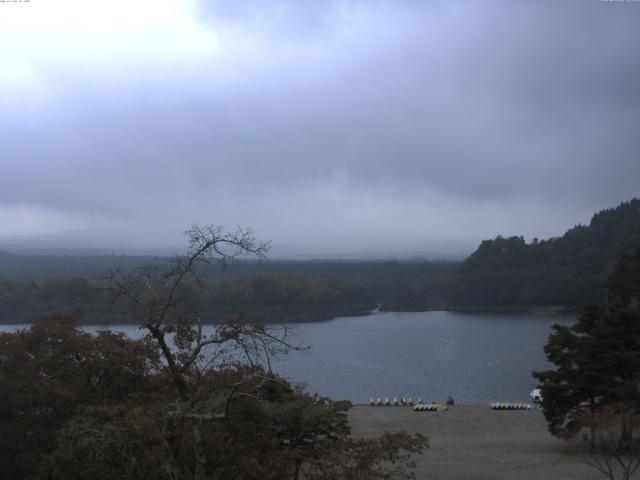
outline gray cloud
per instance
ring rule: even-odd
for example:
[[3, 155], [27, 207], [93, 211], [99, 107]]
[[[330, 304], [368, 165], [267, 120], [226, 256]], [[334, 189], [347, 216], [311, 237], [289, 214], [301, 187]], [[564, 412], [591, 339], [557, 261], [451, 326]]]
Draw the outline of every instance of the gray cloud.
[[[8, 219], [14, 206], [39, 206], [81, 217], [98, 215], [107, 228], [121, 228], [131, 241], [174, 242], [173, 233], [194, 221], [251, 225], [276, 242], [342, 250], [413, 247], [428, 240], [475, 239], [499, 234], [556, 235], [597, 210], [638, 194], [640, 86], [640, 5], [632, 3], [580, 2], [324, 2], [239, 2], [221, 1], [199, 3], [188, 18], [196, 32], [210, 32], [217, 46], [208, 52], [204, 35], [193, 44], [205, 50], [190, 55], [140, 52], [108, 51], [94, 57], [86, 52], [57, 63], [57, 53], [38, 43], [28, 51], [37, 74], [32, 82], [6, 89], [0, 114], [2, 173], [0, 180], [0, 208]], [[5, 234], [20, 233], [8, 220]]]

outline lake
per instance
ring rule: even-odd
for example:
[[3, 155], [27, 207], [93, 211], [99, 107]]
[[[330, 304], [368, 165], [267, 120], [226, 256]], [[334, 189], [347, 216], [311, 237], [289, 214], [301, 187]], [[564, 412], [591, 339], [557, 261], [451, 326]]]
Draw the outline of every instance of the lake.
[[[426, 401], [444, 401], [449, 394], [460, 404], [483, 404], [492, 400], [529, 401], [529, 392], [536, 386], [530, 372], [550, 367], [545, 360], [543, 348], [553, 323], [570, 324], [576, 320], [570, 317], [547, 317], [509, 313], [470, 313], [432, 311], [412, 313], [387, 312], [355, 317], [343, 317], [328, 321], [296, 324], [297, 342], [310, 346], [308, 352], [295, 352], [273, 362], [273, 369], [295, 382], [305, 381], [310, 392], [317, 392], [335, 399], [349, 399], [355, 403], [367, 403], [370, 397], [420, 397]], [[141, 335], [136, 326], [111, 326], [134, 336]], [[0, 330], [14, 330], [17, 326], [3, 325]]]

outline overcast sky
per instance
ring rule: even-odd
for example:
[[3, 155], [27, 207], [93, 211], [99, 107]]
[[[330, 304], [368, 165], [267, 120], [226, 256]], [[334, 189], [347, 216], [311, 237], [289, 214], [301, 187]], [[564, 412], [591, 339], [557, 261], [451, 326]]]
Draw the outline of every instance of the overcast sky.
[[421, 250], [422, 246], [516, 234], [545, 237], [561, 234], [576, 223], [589, 221], [592, 213], [640, 194], [640, 2], [566, 1], [434, 1], [202, 0], [32, 0], [27, 3], [0, 2], [0, 237], [64, 234], [65, 241], [86, 241], [89, 246], [180, 246], [180, 232], [194, 222], [249, 226], [281, 251], [338, 252], [388, 250]]

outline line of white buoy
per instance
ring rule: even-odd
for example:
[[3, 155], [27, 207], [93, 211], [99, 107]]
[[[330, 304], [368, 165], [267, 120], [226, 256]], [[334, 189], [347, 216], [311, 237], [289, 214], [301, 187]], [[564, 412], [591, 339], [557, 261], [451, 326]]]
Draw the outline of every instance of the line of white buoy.
[[467, 368], [463, 368], [455, 371], [455, 375], [461, 375], [465, 373], [469, 373], [486, 368], [492, 367], [508, 363], [510, 359], [519, 357], [527, 353], [534, 352], [537, 348], [534, 347], [516, 352], [506, 357], [478, 365], [472, 366], [467, 366]]
[[[389, 397], [385, 397], [383, 401], [381, 397], [377, 397], [375, 401], [374, 397], [370, 397], [369, 404], [373, 406], [413, 406], [414, 404], [412, 397], [402, 397], [401, 396], [399, 400], [398, 397], [394, 397], [391, 401]], [[422, 403], [422, 399], [419, 397], [415, 403]]]

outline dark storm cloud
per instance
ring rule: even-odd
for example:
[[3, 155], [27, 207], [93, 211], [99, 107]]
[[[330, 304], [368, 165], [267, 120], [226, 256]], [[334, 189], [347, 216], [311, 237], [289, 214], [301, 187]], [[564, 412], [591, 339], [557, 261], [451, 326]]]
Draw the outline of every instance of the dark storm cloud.
[[0, 114], [3, 174], [0, 180], [0, 206], [35, 205], [83, 215], [100, 214], [142, 233], [176, 231], [192, 221], [252, 224], [271, 238], [313, 246], [322, 242], [353, 247], [377, 237], [376, 249], [402, 238], [405, 246], [433, 238], [476, 238], [499, 233], [554, 234], [588, 217], [589, 213], [638, 194], [640, 175], [638, 120], [640, 112], [640, 4], [612, 2], [249, 2], [216, 1], [198, 3], [191, 18], [194, 26], [215, 36], [216, 48], [185, 61], [178, 56], [123, 60], [117, 56], [54, 64], [45, 55], [39, 56], [38, 87], [19, 89]]

